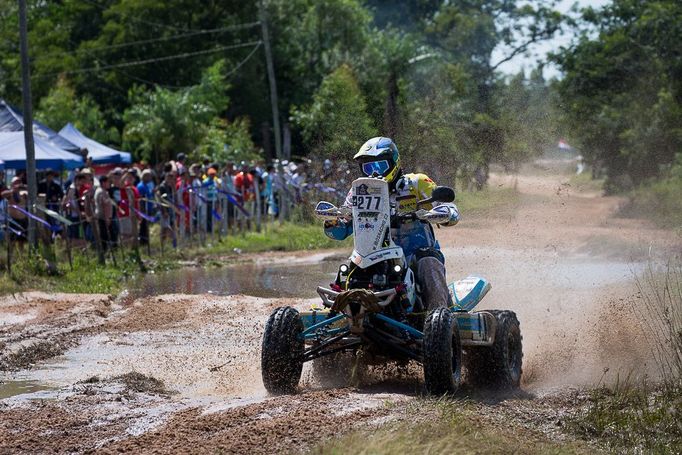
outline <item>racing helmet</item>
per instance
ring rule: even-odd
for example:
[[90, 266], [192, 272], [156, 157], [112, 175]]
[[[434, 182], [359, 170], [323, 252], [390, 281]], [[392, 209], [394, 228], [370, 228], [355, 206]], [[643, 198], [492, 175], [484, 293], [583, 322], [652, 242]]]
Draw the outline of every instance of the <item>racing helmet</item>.
[[400, 155], [397, 147], [393, 141], [389, 138], [381, 137], [374, 137], [366, 142], [354, 156], [354, 160], [358, 162], [362, 173], [366, 176], [379, 176], [384, 178], [388, 183], [392, 183], [400, 175]]

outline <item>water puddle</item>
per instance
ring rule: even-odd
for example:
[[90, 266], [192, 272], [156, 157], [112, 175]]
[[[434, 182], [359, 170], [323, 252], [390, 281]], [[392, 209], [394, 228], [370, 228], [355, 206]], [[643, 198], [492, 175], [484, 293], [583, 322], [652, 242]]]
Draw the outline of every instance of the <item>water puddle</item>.
[[187, 268], [152, 274], [144, 275], [131, 285], [131, 296], [135, 298], [164, 294], [199, 294], [210, 293], [218, 295], [231, 295], [242, 294], [258, 297], [268, 298], [291, 297], [313, 298], [317, 295], [315, 290], [318, 285], [327, 285], [334, 279], [339, 264], [344, 258], [336, 256], [322, 258], [314, 262], [308, 262], [297, 259], [289, 262], [240, 264], [217, 268]]
[[54, 390], [55, 388], [46, 385], [38, 381], [26, 380], [18, 380], [16, 381], [0, 382], [0, 399], [4, 399], [20, 395], [29, 394], [37, 392]]

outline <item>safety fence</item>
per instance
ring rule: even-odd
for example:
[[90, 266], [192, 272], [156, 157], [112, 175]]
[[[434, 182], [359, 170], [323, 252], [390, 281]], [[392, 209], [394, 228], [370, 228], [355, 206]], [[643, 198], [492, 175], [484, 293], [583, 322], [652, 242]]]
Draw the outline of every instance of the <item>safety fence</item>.
[[138, 259], [144, 254], [150, 256], [163, 255], [168, 251], [211, 246], [224, 237], [242, 235], [247, 232], [267, 230], [274, 223], [289, 221], [296, 222], [311, 222], [313, 205], [321, 199], [338, 203], [344, 200], [347, 191], [321, 182], [298, 184], [287, 182], [266, 186], [254, 181], [252, 186], [238, 191], [224, 185], [179, 186], [166, 192], [159, 191], [160, 185], [154, 193], [141, 198], [131, 187], [121, 187], [122, 198], [116, 202], [112, 200], [113, 212], [111, 217], [100, 217], [101, 212], [96, 205], [94, 187], [65, 203], [46, 203], [44, 196], [40, 195], [33, 212], [9, 198], [0, 202], [0, 241], [4, 243], [5, 257], [0, 260], [6, 271], [11, 272], [15, 250], [28, 242], [28, 219], [33, 219], [36, 227], [36, 237], [46, 259], [54, 268], [58, 262], [67, 262], [73, 268], [73, 251], [96, 255], [100, 263], [116, 263], [132, 251]]

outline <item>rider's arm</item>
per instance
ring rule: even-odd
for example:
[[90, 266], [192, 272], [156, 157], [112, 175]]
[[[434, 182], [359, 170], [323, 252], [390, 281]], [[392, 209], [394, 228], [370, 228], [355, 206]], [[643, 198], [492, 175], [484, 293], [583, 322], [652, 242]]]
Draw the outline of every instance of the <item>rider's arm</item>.
[[[353, 226], [352, 221], [339, 219], [334, 221], [324, 221], [324, 232], [327, 237], [336, 240], [343, 240], [353, 234]], [[350, 189], [342, 206], [350, 208], [352, 203], [352, 191]]]
[[332, 221], [324, 221], [324, 232], [326, 236], [332, 239], [337, 240], [343, 240], [352, 235], [353, 231], [353, 226], [351, 221], [340, 220]]
[[[442, 211], [446, 211], [448, 215], [448, 220], [438, 224], [442, 226], [455, 226], [460, 220], [460, 216], [459, 211], [454, 203], [433, 202], [432, 205], [432, 210]], [[418, 190], [420, 194], [420, 199], [423, 199], [431, 197], [433, 190], [437, 187], [436, 183], [424, 174], [418, 174]]]

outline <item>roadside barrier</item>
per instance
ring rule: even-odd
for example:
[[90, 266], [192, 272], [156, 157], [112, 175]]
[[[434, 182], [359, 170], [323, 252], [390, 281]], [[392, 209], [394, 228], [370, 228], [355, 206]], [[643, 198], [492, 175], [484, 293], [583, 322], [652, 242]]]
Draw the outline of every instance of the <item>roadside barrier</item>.
[[85, 253], [95, 252], [100, 263], [110, 262], [117, 264], [129, 250], [140, 258], [140, 248], [144, 248], [148, 256], [163, 254], [169, 248], [180, 249], [206, 245], [227, 236], [236, 236], [252, 231], [260, 231], [273, 224], [287, 221], [311, 222], [313, 204], [322, 199], [341, 204], [346, 196], [346, 189], [339, 189], [320, 183], [299, 184], [280, 178], [270, 183], [268, 190], [255, 179], [253, 185], [240, 191], [219, 181], [210, 185], [181, 185], [169, 194], [154, 193], [151, 197], [137, 197], [131, 187], [120, 188], [127, 193], [120, 201], [112, 201], [113, 209], [110, 217], [100, 219], [95, 206], [94, 187], [75, 200], [63, 203], [58, 208], [45, 202], [44, 197], [39, 197], [32, 214], [26, 207], [3, 200], [0, 204], [0, 241], [5, 242], [5, 270], [11, 272], [13, 244], [24, 244], [27, 239], [27, 219], [33, 219], [38, 229], [38, 238], [44, 249], [51, 249], [50, 260], [57, 262], [62, 251], [72, 268], [74, 248]]

